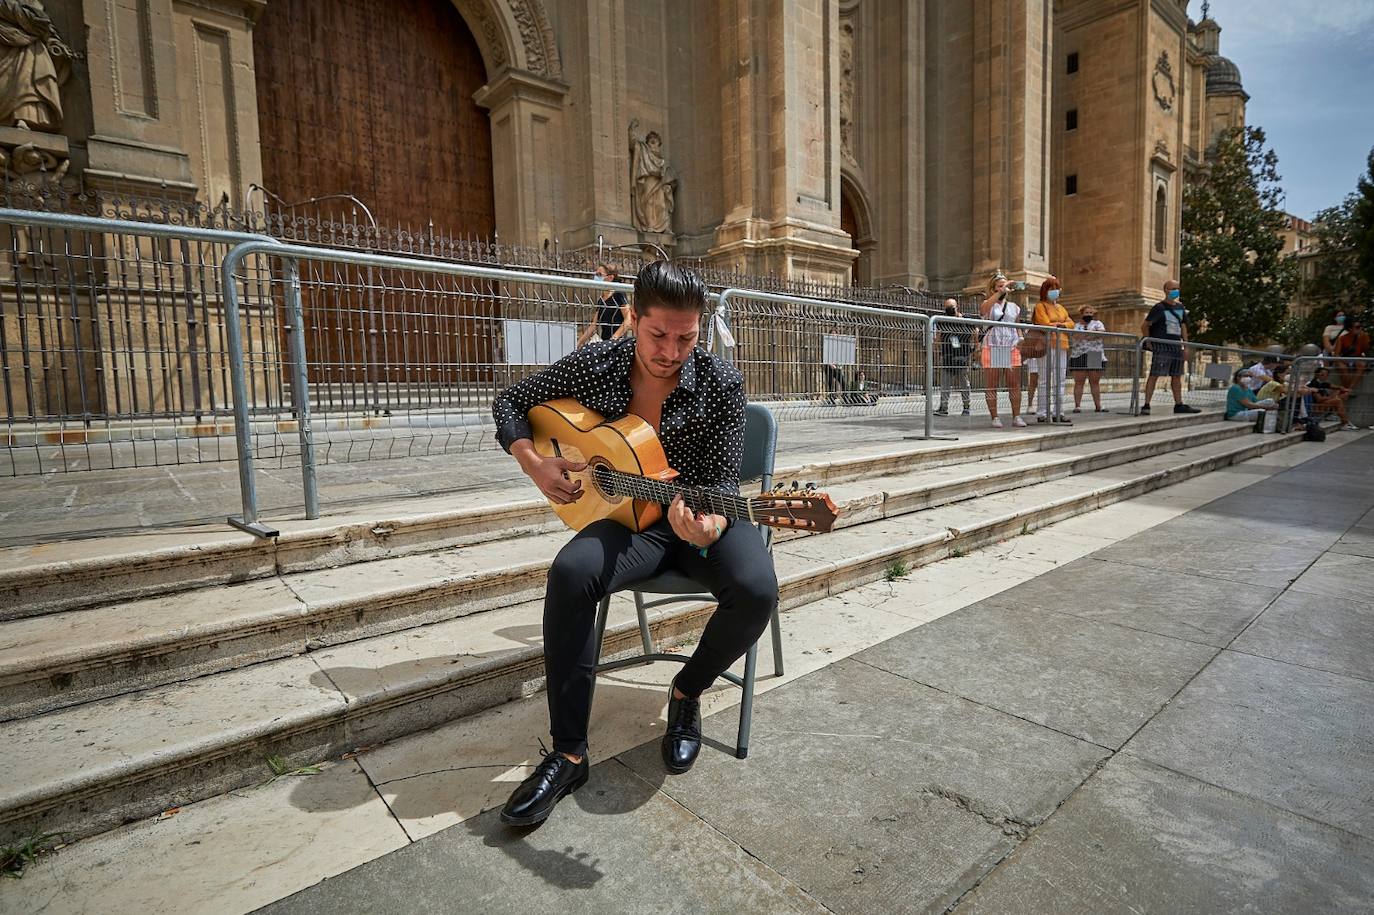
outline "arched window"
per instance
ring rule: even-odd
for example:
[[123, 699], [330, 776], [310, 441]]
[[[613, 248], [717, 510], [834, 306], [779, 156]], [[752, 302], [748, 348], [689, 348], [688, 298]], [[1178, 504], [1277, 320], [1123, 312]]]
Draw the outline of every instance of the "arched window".
[[1154, 211], [1154, 247], [1157, 253], [1162, 254], [1166, 252], [1167, 198], [1165, 186], [1159, 185], [1156, 192]]

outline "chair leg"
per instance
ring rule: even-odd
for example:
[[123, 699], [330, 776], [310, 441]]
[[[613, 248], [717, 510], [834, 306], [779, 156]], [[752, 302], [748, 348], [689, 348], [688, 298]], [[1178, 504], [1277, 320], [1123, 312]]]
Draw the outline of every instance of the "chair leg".
[[[610, 596], [608, 595], [599, 602], [596, 620], [596, 662], [599, 666], [604, 640], [604, 633], [607, 621]], [[588, 714], [590, 719], [590, 712], [594, 699], [596, 687], [596, 667], [594, 667], [590, 693]]]
[[736, 753], [737, 759], [745, 759], [748, 755], [756, 674], [757, 650], [757, 642], [748, 649], [745, 658], [745, 667], [742, 690], [742, 697]]
[[780, 677], [784, 675], [784, 665], [779, 610], [775, 607], [772, 616], [771, 623], [772, 641], [775, 670], [775, 676]]
[[644, 654], [648, 655], [654, 653], [654, 646], [643, 598], [640, 591], [633, 592], [642, 644]]

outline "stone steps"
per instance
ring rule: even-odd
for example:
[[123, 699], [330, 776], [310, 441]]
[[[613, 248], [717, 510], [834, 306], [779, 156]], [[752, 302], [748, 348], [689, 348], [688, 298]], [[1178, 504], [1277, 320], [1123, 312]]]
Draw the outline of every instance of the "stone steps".
[[[282, 535], [265, 541], [223, 526], [169, 534], [152, 533], [0, 549], [0, 621], [230, 583], [479, 543], [527, 533], [558, 530], [560, 523], [528, 482], [521, 479], [510, 484], [424, 500], [421, 512], [415, 500], [383, 504], [334, 514], [316, 521], [274, 521]], [[1216, 413], [1142, 419], [1130, 418], [1050, 431], [1009, 431], [1003, 437], [975, 442], [921, 443], [832, 459], [818, 455], [784, 456], [777, 471], [777, 479], [813, 481], [823, 488], [846, 481], [1032, 453], [1216, 422]]]
[[[93, 701], [0, 725], [9, 763], [0, 775], [0, 842], [58, 830], [72, 840], [169, 807], [218, 794], [263, 778], [265, 756], [281, 755], [300, 765], [422, 729], [540, 688], [539, 600], [519, 600], [543, 585], [537, 576], [534, 588], [510, 593], [502, 606], [427, 626], [366, 638], [193, 679]], [[1283, 447], [1299, 439], [1295, 434], [1222, 438], [1175, 451], [922, 511], [867, 521], [825, 535], [780, 541], [775, 550], [784, 607], [822, 598], [879, 578], [897, 561], [913, 567], [956, 554]], [[654, 618], [655, 633], [668, 642], [695, 636], [711, 605], [689, 604], [659, 609]], [[617, 600], [607, 650], [611, 653], [633, 648], [639, 640], [628, 600]], [[368, 588], [370, 576], [358, 576], [351, 587]], [[348, 586], [339, 585], [338, 600], [349, 600]], [[521, 560], [506, 568], [539, 564]]]
[[[561, 526], [557, 532], [525, 534], [498, 540], [198, 589], [191, 597], [184, 592], [0, 622], [0, 722], [394, 631], [499, 608], [541, 595], [546, 567], [567, 537]], [[1032, 456], [1003, 456], [977, 462], [839, 483], [830, 493], [842, 510], [839, 527], [854, 526], [1247, 434], [1247, 426], [1213, 422], [1068, 447]], [[779, 531], [778, 543], [806, 535]]]

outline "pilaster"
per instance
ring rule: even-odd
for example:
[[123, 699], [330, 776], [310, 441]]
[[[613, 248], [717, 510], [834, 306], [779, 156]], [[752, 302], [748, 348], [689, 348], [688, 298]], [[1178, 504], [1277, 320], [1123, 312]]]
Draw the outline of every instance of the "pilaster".
[[491, 122], [496, 231], [506, 243], [536, 245], [555, 236], [554, 218], [561, 189], [555, 176], [564, 171], [559, 160], [563, 105], [568, 86], [522, 71], [507, 69], [473, 96], [478, 105], [488, 111]]

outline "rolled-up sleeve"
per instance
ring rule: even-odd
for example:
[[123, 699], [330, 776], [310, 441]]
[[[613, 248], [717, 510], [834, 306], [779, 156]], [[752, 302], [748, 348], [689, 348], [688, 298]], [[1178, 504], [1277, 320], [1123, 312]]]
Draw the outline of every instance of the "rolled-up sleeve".
[[552, 365], [517, 382], [494, 399], [492, 409], [498, 443], [508, 454], [515, 442], [523, 438], [532, 438], [532, 430], [527, 417], [528, 411], [534, 406], [549, 400], [572, 395], [572, 383], [582, 369], [585, 349], [566, 355]]

